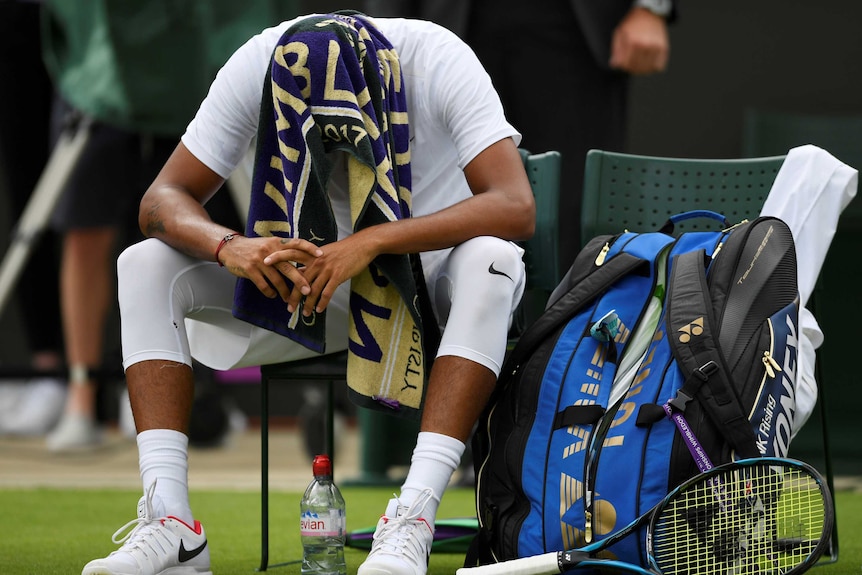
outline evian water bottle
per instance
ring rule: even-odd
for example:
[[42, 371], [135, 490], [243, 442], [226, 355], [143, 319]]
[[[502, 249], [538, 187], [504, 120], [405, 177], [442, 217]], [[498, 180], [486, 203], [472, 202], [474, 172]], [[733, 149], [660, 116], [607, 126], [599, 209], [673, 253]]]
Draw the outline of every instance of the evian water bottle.
[[316, 455], [313, 461], [313, 472], [314, 478], [305, 491], [300, 504], [301, 512], [300, 525], [303, 550], [303, 559], [301, 569], [302, 575], [346, 575], [346, 565], [344, 557], [344, 548], [346, 535], [345, 504], [343, 497], [338, 488], [333, 482], [331, 462], [328, 455]]

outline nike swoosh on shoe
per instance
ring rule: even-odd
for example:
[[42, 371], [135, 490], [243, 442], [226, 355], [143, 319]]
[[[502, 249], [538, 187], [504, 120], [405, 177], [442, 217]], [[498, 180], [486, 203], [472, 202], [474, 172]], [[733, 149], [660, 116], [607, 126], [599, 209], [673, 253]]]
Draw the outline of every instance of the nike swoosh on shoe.
[[184, 545], [184, 541], [181, 541], [180, 546], [178, 553], [178, 561], [182, 563], [186, 562], [194, 558], [200, 554], [205, 548], [207, 544], [207, 540], [204, 540], [201, 545], [191, 550], [187, 550]]

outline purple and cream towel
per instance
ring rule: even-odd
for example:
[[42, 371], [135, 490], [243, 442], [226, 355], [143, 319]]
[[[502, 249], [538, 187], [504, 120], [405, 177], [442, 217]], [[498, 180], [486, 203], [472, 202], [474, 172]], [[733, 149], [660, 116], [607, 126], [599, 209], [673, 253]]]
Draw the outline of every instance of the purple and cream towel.
[[[354, 230], [411, 216], [410, 154], [406, 100], [397, 53], [371, 22], [355, 14], [332, 14], [305, 18], [285, 31], [274, 51], [263, 94], [247, 232], [248, 237], [272, 236], [300, 237], [321, 245], [336, 241], [338, 231], [325, 188], [332, 168], [327, 152], [346, 151], [351, 219]], [[433, 352], [423, 331], [420, 300], [427, 300], [417, 256], [383, 255], [351, 281], [348, 380], [352, 399], [363, 406], [392, 408], [406, 415], [418, 414], [424, 395], [428, 357]], [[239, 279], [235, 293], [233, 313], [236, 317], [283, 335], [317, 352], [325, 353], [325, 312], [305, 319], [298, 310], [290, 314], [281, 298], [266, 299], [249, 280]]]

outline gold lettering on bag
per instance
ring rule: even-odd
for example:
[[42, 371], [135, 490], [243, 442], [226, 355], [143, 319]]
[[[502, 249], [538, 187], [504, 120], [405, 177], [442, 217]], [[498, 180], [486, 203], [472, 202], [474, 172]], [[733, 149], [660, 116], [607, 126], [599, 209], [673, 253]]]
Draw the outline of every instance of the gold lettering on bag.
[[737, 285], [744, 282], [750, 274], [760, 256], [774, 232], [774, 227], [770, 225], [764, 238], [755, 253], [747, 269], [737, 281]]
[[563, 460], [586, 449], [587, 443], [589, 436], [589, 430], [579, 426], [574, 426], [567, 428], [567, 433], [568, 433], [579, 440], [565, 446], [563, 450]]

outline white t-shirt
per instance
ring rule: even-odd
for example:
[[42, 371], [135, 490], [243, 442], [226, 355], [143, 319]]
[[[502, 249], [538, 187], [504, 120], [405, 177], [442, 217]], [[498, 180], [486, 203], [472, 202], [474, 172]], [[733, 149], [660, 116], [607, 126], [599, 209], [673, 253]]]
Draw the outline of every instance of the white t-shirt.
[[[505, 138], [512, 137], [517, 145], [521, 136], [505, 119], [501, 103], [488, 75], [470, 48], [454, 34], [437, 24], [420, 20], [375, 18], [371, 20], [398, 51], [406, 91], [411, 143], [412, 199], [413, 214], [417, 216], [430, 214], [470, 197], [471, 193], [462, 169], [484, 149]], [[275, 46], [282, 35], [298, 18], [265, 30], [252, 38], [236, 51], [219, 72], [206, 97], [182, 138], [183, 143], [193, 155], [218, 174], [226, 179], [246, 155], [257, 130], [262, 88]], [[338, 178], [339, 171], [337, 163], [328, 189], [341, 238], [350, 233], [349, 208], [343, 183]], [[423, 254], [423, 263], [428, 267], [433, 257]]]

